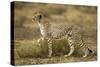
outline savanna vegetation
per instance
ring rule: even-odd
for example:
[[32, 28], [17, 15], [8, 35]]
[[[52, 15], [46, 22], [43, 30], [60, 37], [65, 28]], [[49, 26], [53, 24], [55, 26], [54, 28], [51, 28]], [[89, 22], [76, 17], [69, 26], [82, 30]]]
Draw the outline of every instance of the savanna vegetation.
[[[86, 61], [93, 61], [97, 59], [97, 25], [97, 7], [95, 6], [88, 6], [72, 5], [56, 4], [38, 3], [20, 2], [15, 2], [14, 7], [14, 41], [14, 53], [15, 65], [21, 65], [32, 64], [36, 64], [59, 63], [75, 62]], [[94, 51], [94, 54], [89, 56], [85, 58], [81, 57], [82, 53], [82, 52], [76, 45], [76, 50], [72, 56], [65, 58], [64, 57], [65, 54], [69, 52], [69, 46], [67, 45], [67, 41], [65, 39], [59, 40], [53, 40], [53, 56], [50, 58], [47, 57], [48, 53], [47, 41], [41, 41], [42, 46], [39, 46], [37, 41], [41, 36], [39, 28], [37, 24], [38, 23], [32, 22], [32, 17], [36, 11], [42, 11], [44, 13], [46, 18], [45, 19], [54, 24], [61, 24], [59, 23], [68, 24], [73, 24], [81, 26], [84, 28], [85, 35], [84, 39], [85, 38], [86, 43], [89, 47], [91, 49]]]

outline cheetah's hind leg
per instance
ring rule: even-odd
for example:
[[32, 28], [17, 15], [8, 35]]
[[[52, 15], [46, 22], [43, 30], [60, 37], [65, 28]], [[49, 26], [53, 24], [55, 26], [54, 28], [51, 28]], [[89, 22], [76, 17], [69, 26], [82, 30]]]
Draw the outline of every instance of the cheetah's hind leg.
[[92, 50], [88, 48], [83, 39], [81, 39], [81, 43], [80, 46], [84, 53], [85, 54], [81, 57], [86, 57], [90, 54], [94, 52]]
[[73, 42], [74, 44], [72, 37], [68, 37], [68, 42], [70, 49], [69, 53], [63, 57], [68, 57], [72, 55], [75, 49], [74, 45]]

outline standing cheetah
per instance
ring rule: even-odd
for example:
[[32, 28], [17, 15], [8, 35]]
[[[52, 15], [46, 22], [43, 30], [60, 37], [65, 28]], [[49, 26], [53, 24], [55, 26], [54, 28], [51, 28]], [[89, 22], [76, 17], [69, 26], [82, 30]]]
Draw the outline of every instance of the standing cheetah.
[[[63, 25], [60, 24], [54, 25], [51, 23], [50, 25], [50, 23], [45, 21], [45, 18], [43, 14], [41, 13], [35, 13], [33, 17], [32, 16], [32, 21], [38, 23], [42, 37], [38, 40], [38, 41], [40, 45], [40, 41], [46, 39], [47, 39], [48, 43], [48, 48], [49, 52], [48, 57], [51, 57], [52, 55], [52, 39], [57, 39], [66, 38], [70, 47], [70, 49], [69, 53], [64, 56], [65, 57], [71, 56], [75, 50], [75, 44], [74, 46], [75, 42], [75, 41], [79, 42], [77, 45], [81, 46], [84, 51], [84, 53], [83, 57], [87, 57], [87, 55], [91, 52], [92, 52], [86, 45], [83, 40], [82, 33], [82, 31], [80, 27], [73, 25], [67, 25], [61, 24]], [[77, 38], [78, 40], [79, 41], [76, 40]]]

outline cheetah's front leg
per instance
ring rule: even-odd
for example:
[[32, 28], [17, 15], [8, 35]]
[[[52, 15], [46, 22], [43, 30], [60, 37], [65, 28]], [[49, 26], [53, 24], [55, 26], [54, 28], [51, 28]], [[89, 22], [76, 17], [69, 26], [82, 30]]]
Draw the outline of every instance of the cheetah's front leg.
[[52, 55], [52, 40], [50, 39], [48, 39], [48, 53], [49, 51], [48, 57], [51, 57]]

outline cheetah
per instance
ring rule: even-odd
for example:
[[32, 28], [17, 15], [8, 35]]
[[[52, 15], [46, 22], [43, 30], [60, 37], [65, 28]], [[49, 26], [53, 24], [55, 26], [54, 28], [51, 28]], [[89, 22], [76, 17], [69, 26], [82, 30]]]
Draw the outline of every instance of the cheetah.
[[[78, 44], [81, 48], [82, 46], [83, 51], [84, 49], [84, 53], [83, 57], [87, 57], [90, 52], [92, 52], [92, 50], [90, 50], [84, 42], [82, 33], [84, 32], [80, 29], [82, 28], [76, 25], [60, 25], [62, 24], [53, 25], [53, 24], [46, 21], [45, 22], [45, 18], [43, 14], [39, 12], [37, 12], [37, 14], [36, 12], [32, 18], [32, 21], [37, 23], [39, 27], [40, 31], [40, 32], [42, 36], [38, 41], [38, 42], [40, 46], [40, 41], [46, 39], [47, 39], [48, 43], [48, 50], [49, 54], [48, 52], [48, 57], [51, 57], [53, 52], [52, 49], [52, 39], [57, 39], [66, 38], [67, 42], [68, 40], [68, 45], [70, 46], [70, 50], [69, 53], [64, 56], [64, 57], [68, 57], [72, 55], [75, 50], [75, 44], [74, 46], [75, 41], [80, 42]], [[77, 38], [78, 40], [79, 41], [76, 40]], [[78, 39], [77, 37], [78, 35]]]

